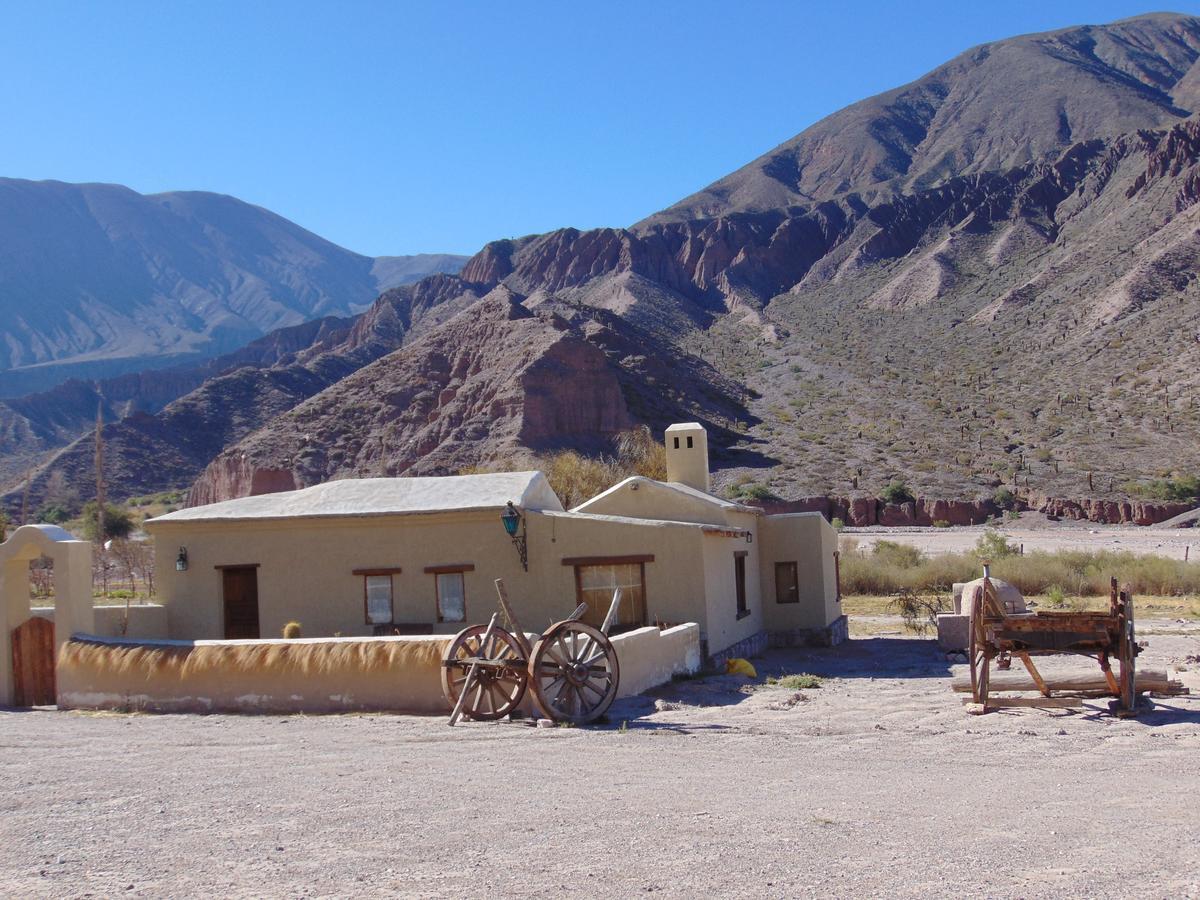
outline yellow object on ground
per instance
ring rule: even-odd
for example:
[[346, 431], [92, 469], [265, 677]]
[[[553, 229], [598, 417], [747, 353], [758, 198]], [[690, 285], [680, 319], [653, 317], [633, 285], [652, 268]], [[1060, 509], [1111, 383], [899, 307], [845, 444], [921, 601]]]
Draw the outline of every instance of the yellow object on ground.
[[726, 673], [731, 674], [744, 675], [753, 678], [758, 678], [757, 672], [753, 665], [747, 660], [743, 658], [731, 658], [726, 661]]

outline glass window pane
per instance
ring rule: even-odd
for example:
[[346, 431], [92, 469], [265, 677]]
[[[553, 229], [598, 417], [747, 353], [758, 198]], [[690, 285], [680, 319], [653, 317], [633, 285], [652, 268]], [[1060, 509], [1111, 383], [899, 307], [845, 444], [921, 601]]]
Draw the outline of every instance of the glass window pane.
[[436, 575], [439, 620], [445, 622], [458, 622], [465, 621], [465, 588], [464, 577], [462, 573], [445, 573]]
[[372, 624], [383, 624], [392, 622], [393, 618], [392, 597], [392, 577], [388, 575], [373, 575], [366, 578], [367, 621]]

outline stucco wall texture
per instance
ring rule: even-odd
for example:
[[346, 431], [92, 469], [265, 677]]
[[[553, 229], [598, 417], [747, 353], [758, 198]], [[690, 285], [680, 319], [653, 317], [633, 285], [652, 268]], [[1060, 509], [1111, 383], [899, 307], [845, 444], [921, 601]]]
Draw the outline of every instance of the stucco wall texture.
[[[441, 636], [239, 641], [151, 642], [122, 639], [73, 640], [59, 652], [59, 707], [163, 712], [308, 713], [382, 711], [429, 714], [449, 712], [440, 682], [440, 665], [449, 641]], [[698, 671], [700, 663], [699, 628], [693, 623], [661, 631], [652, 626], [613, 637], [621, 673], [619, 697], [630, 696], [671, 680], [674, 675]], [[533, 712], [528, 693], [524, 709]]]
[[[537, 632], [570, 614], [577, 604], [575, 564], [610, 560], [644, 560], [646, 624], [697, 622], [706, 652], [712, 654], [764, 631], [824, 628], [840, 616], [834, 569], [836, 533], [818, 513], [766, 516], [754, 509], [705, 495], [686, 486], [633, 477], [572, 511], [524, 509], [529, 571], [522, 568], [517, 551], [500, 522], [500, 509], [209, 521], [159, 519], [147, 523], [156, 540], [157, 567], [170, 638], [215, 639], [224, 637], [223, 568], [254, 567], [261, 638], [278, 636], [286, 622], [299, 621], [306, 636], [369, 636], [375, 632], [366, 615], [363, 571], [390, 571], [393, 590], [392, 622], [403, 629], [425, 627], [437, 634], [454, 634], [466, 624], [484, 622], [497, 608], [494, 581], [502, 578], [523, 628]], [[466, 621], [438, 621], [436, 568], [464, 568]], [[776, 562], [796, 562], [800, 590], [798, 603], [776, 603]], [[739, 615], [735, 574], [738, 555], [744, 556], [746, 609]], [[175, 557], [181, 547], [187, 548], [188, 570], [175, 571]]]

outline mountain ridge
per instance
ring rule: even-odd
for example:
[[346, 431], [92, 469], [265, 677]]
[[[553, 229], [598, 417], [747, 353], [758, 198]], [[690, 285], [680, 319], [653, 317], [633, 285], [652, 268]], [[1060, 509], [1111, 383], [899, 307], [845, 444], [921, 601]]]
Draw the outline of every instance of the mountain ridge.
[[[790, 185], [817, 185], [798, 203], [787, 182], [761, 170], [779, 148], [733, 174], [715, 209], [698, 209], [690, 198], [628, 229], [569, 229], [489, 243], [454, 276], [433, 275], [376, 304], [349, 329], [386, 337], [378, 356], [308, 395], [277, 393], [279, 413], [265, 419], [244, 409], [224, 448], [206, 463], [191, 495], [198, 501], [364, 474], [445, 471], [573, 445], [567, 427], [523, 428], [523, 421], [588, 422], [578, 449], [599, 452], [621, 427], [687, 415], [710, 427], [717, 488], [752, 482], [785, 498], [875, 496], [891, 479], [903, 479], [925, 498], [989, 498], [1000, 487], [1047, 509], [1134, 510], [1129, 504], [1077, 500], [1135, 496], [1145, 482], [1200, 468], [1200, 280], [1200, 121], [1179, 104], [1199, 85], [1200, 18], [1155, 14], [1109, 26], [1088, 26], [991, 43], [985, 56], [964, 54], [939, 69], [937, 90], [921, 80], [881, 96], [905, 98], [905, 109], [870, 98], [824, 120], [816, 134], [852, 135], [860, 156], [832, 141], [820, 172], [807, 157]], [[1023, 84], [1044, 64], [1071, 75], [1025, 97], [1026, 116], [1012, 116], [1012, 98], [995, 98], [994, 85]], [[945, 96], [922, 113], [921, 137], [895, 132], [897, 117], [931, 91]], [[988, 124], [980, 137], [938, 123], [957, 108]], [[578, 387], [580, 370], [619, 388], [596, 399]], [[348, 336], [327, 362], [333, 375], [354, 342]], [[812, 149], [812, 128], [780, 147]], [[83, 467], [88, 458], [86, 438], [67, 455]], [[202, 453], [177, 470], [198, 473]]]
[[270, 211], [223, 194], [187, 190], [143, 195], [121, 185], [0, 178], [0, 395], [17, 395], [48, 387], [72, 375], [93, 378], [193, 362], [233, 350], [274, 329], [329, 315], [351, 315], [367, 307], [383, 289], [458, 265], [459, 259], [446, 254], [372, 259], [341, 248]]

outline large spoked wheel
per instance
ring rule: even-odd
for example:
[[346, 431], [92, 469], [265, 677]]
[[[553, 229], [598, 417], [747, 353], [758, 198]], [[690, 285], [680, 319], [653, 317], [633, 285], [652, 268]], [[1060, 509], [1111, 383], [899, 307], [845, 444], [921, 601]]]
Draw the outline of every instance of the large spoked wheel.
[[535, 698], [545, 713], [555, 720], [582, 725], [595, 720], [606, 712], [617, 695], [619, 683], [619, 668], [615, 651], [607, 636], [597, 628], [577, 620], [568, 620], [554, 624], [535, 644], [529, 664], [529, 673]]
[[1118, 650], [1119, 658], [1119, 667], [1120, 707], [1127, 712], [1134, 712], [1137, 702], [1135, 660], [1137, 653], [1133, 615], [1132, 597], [1125, 595], [1122, 600], [1119, 622], [1120, 633]]
[[475, 624], [463, 630], [452, 641], [442, 667], [441, 675], [444, 694], [451, 708], [455, 706], [467, 682], [472, 663], [479, 660], [475, 681], [468, 692], [462, 712], [473, 720], [495, 720], [506, 716], [519, 706], [527, 689], [528, 679], [522, 646], [511, 633], [499, 627], [494, 629], [486, 647], [481, 645], [488, 627]]
[[986, 706], [989, 691], [990, 671], [990, 662], [987, 651], [984, 617], [982, 613], [982, 597], [977, 597], [970, 616], [969, 625], [970, 640], [968, 657], [969, 663], [973, 698], [975, 702]]

